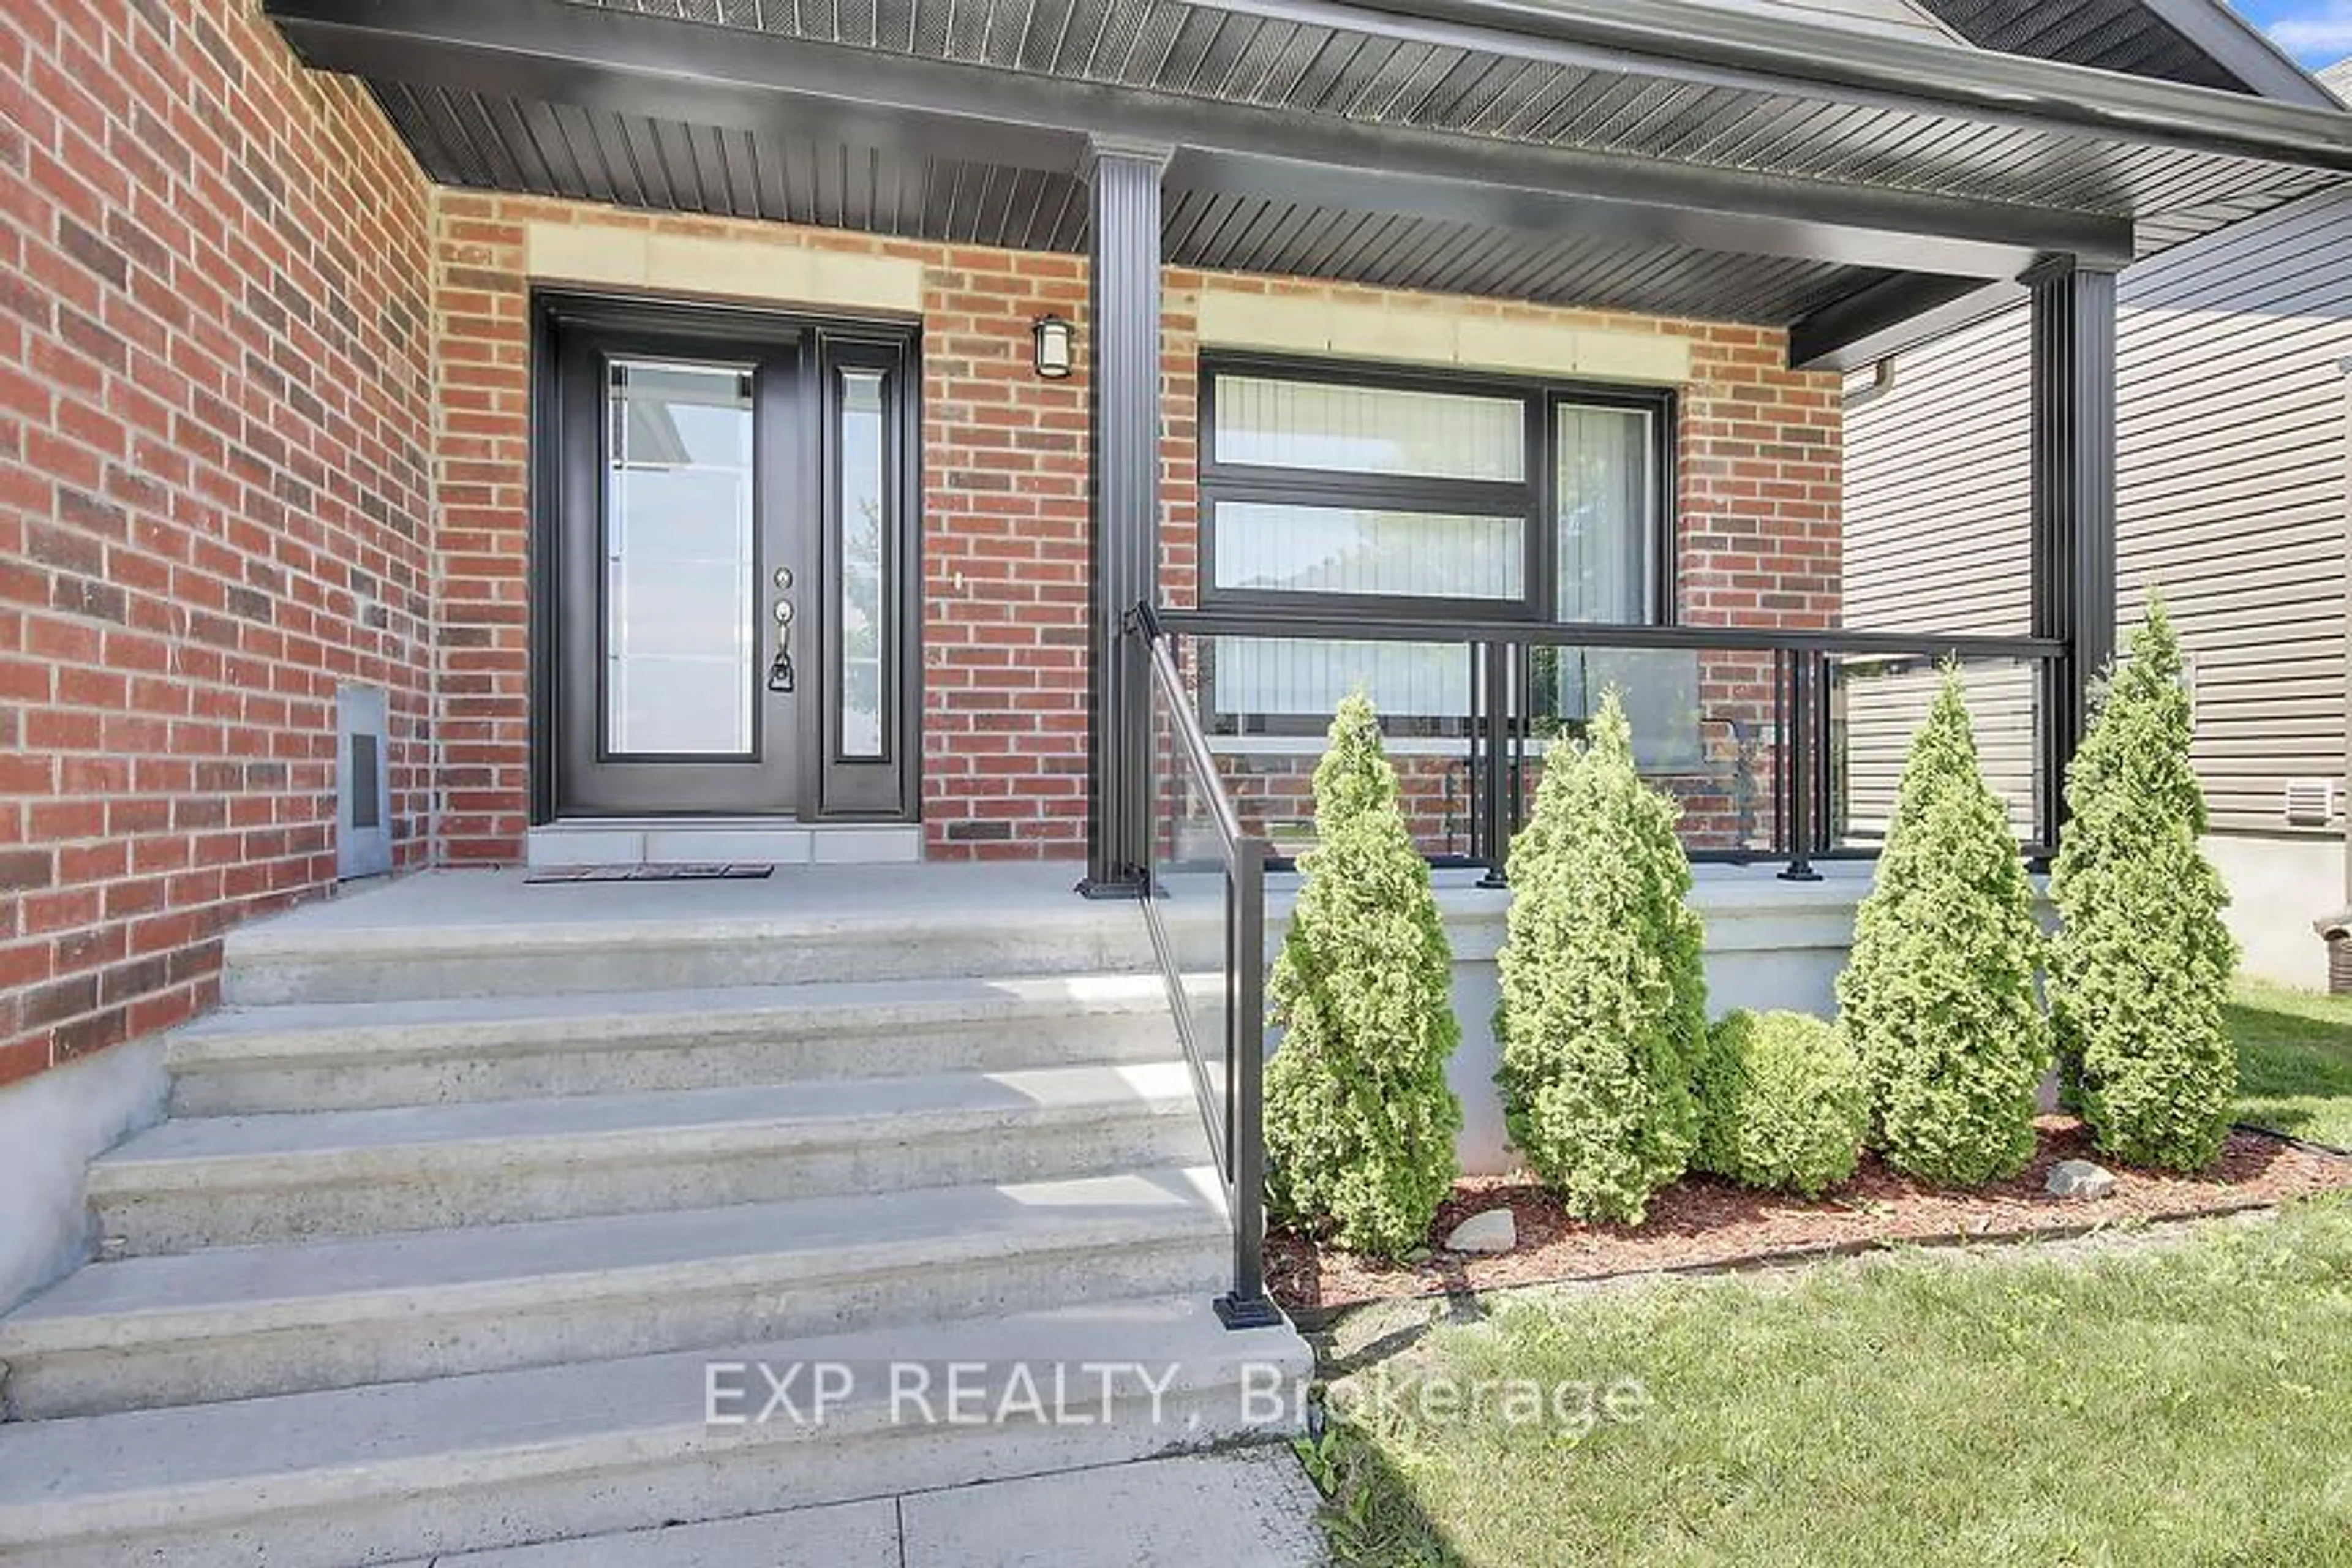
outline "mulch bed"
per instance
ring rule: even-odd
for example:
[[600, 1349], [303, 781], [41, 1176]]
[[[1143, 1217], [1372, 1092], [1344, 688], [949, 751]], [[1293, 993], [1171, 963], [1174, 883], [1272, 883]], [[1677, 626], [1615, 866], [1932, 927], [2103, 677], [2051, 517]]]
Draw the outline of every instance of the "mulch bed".
[[1591, 1224], [1570, 1217], [1531, 1180], [1512, 1176], [1466, 1177], [1442, 1208], [1432, 1229], [1433, 1247], [1470, 1215], [1507, 1204], [1513, 1211], [1519, 1245], [1506, 1256], [1435, 1253], [1421, 1265], [1371, 1262], [1286, 1232], [1267, 1237], [1266, 1265], [1272, 1292], [1287, 1311], [1309, 1321], [1359, 1303], [1657, 1271], [1731, 1268], [1811, 1255], [1864, 1250], [1890, 1242], [1947, 1243], [2071, 1233], [2121, 1221], [2186, 1218], [2274, 1205], [2289, 1199], [2352, 1186], [2352, 1158], [2247, 1129], [2231, 1133], [2217, 1168], [2195, 1178], [2139, 1171], [2100, 1161], [2119, 1178], [2116, 1192], [2102, 1200], [2061, 1199], [2043, 1190], [2050, 1166], [2065, 1159], [2099, 1160], [2086, 1130], [2073, 1117], [2053, 1116], [2039, 1120], [2040, 1149], [2029, 1170], [2013, 1179], [1962, 1193], [1924, 1187], [1867, 1157], [1854, 1179], [1816, 1202], [1754, 1191], [1710, 1177], [1693, 1176], [1655, 1195], [1641, 1227]]

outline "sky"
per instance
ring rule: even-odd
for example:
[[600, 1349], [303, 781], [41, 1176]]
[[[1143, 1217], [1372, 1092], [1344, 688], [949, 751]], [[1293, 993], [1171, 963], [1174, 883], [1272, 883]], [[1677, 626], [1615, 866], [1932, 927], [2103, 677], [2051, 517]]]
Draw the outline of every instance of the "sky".
[[2352, 0], [2233, 0], [2236, 9], [2268, 34], [2272, 39], [2306, 66], [2321, 67], [2352, 57]]

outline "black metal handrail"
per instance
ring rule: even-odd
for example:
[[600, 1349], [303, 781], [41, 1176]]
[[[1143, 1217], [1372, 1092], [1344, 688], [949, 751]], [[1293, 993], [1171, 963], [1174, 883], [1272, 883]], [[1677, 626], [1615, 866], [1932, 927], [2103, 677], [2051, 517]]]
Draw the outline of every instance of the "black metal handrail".
[[1409, 618], [1388, 616], [1354, 619], [1326, 616], [1157, 607], [1150, 619], [1155, 633], [1175, 632], [1195, 637], [1243, 636], [1317, 640], [1523, 644], [1530, 646], [1740, 652], [1798, 651], [1866, 656], [2042, 659], [2064, 654], [2063, 640], [2027, 636], [1859, 631], [1761, 626], [1545, 622], [1505, 617]]
[[[1265, 874], [1271, 850], [1266, 839], [1247, 834], [1223, 781], [1170, 644], [1148, 605], [1132, 617], [1130, 631], [1147, 641], [1151, 690], [1170, 717], [1178, 764], [1207, 810], [1223, 874], [1221, 1038], [1206, 1041], [1194, 1014], [1191, 968], [1161, 907], [1169, 893], [1159, 874], [1164, 845], [1171, 845], [1174, 824], [1160, 821], [1160, 780], [1150, 788], [1148, 871], [1141, 900], [1226, 1198], [1233, 1228], [1232, 1287], [1213, 1306], [1228, 1328], [1266, 1327], [1281, 1321], [1265, 1283], [1265, 1159], [1263, 1092], [1265, 1049]], [[1213, 1050], [1222, 1059], [1222, 1082], [1209, 1066]], [[1160, 766], [1160, 749], [1153, 747], [1153, 767]]]

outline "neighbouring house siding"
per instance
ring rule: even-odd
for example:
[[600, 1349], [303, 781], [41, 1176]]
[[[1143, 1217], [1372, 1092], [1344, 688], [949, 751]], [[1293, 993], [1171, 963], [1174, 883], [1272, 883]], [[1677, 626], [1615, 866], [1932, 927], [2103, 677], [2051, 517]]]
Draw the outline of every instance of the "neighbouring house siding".
[[1846, 412], [1845, 615], [1853, 628], [2023, 636], [2029, 630], [2030, 584], [2030, 342], [2025, 312], [2015, 310], [1987, 319], [1897, 358], [1892, 393], [1865, 397]]
[[2218, 828], [2260, 832], [2283, 826], [2283, 784], [2292, 778], [2341, 779], [2346, 764], [2347, 358], [2352, 356], [2352, 195], [2337, 194], [2237, 227], [2131, 278], [2119, 347], [2119, 548], [2127, 616], [2147, 584], [2158, 584], [2179, 612], [2194, 667], [2199, 714], [2198, 759]]
[[[2289, 780], [2342, 780], [2346, 773], [2347, 359], [2352, 359], [2352, 195], [2333, 193], [2250, 220], [2133, 268], [2122, 279], [2118, 352], [2118, 534], [2121, 612], [2128, 626], [2150, 584], [2160, 584], [2194, 663], [2199, 729], [2195, 754], [2217, 831], [2307, 846], [2306, 902], [2336, 899], [2342, 889], [2341, 828], [2291, 826], [2284, 810]], [[2028, 369], [2025, 312], [2013, 310], [1898, 357], [1894, 391], [1850, 409], [1847, 590], [1850, 624], [1863, 627], [2023, 631], [2028, 619]], [[2257, 940], [2299, 973], [2319, 961], [2306, 921], [2320, 910], [2281, 906], [2273, 879], [2257, 912], [2247, 888], [2239, 915], [2279, 928]]]
[[397, 863], [425, 858], [433, 810], [429, 719], [434, 658], [429, 187], [362, 88], [304, 71], [251, 0], [180, 0], [173, 5], [16, 0], [0, 10], [0, 1084], [179, 1021], [212, 1000], [224, 928], [328, 885], [334, 876], [335, 697], [343, 681], [387, 689]]
[[[2023, 311], [2010, 311], [1979, 322], [1901, 357], [1892, 395], [1870, 397], [1847, 413], [1846, 623], [1859, 628], [2021, 636], [2030, 630], [2030, 342]], [[1836, 829], [1841, 843], [1883, 843], [1906, 749], [1939, 682], [1934, 671], [1916, 668], [1881, 676], [1841, 673], [1833, 700], [1847, 759]], [[2032, 837], [2036, 761], [2035, 678], [2023, 667], [1999, 663], [1970, 666], [1964, 672], [1983, 764], [2021, 837]]]
[[1958, 37], [1924, 6], [1904, 0], [1701, 0], [1718, 8], [1906, 37], [1916, 41], [1959, 44]]
[[[669, 237], [740, 248], [742, 265], [703, 267], [695, 293], [826, 310], [825, 289], [823, 267], [758, 264], [810, 251], [906, 260], [921, 266], [924, 597], [922, 810], [929, 854], [936, 858], [1076, 858], [1084, 854], [1087, 544], [1087, 277], [1083, 258], [917, 242], [758, 222], [656, 215], [556, 200], [444, 191], [439, 197], [438, 297], [447, 435], [438, 472], [447, 542], [444, 616], [447, 650], [441, 722], [449, 787], [442, 834], [453, 861], [510, 862], [520, 858], [529, 811], [529, 291], [577, 278], [532, 274], [532, 233], [545, 256], [595, 254], [599, 236]], [[1836, 377], [1787, 370], [1782, 334], [1755, 327], [1684, 322], [1171, 268], [1163, 280], [1163, 566], [1169, 600], [1190, 603], [1197, 563], [1196, 427], [1202, 294], [1260, 294], [1302, 309], [1376, 306], [1393, 325], [1403, 361], [1439, 322], [1587, 331], [1596, 342], [1670, 337], [1688, 346], [1679, 403], [1677, 609], [1691, 621], [1828, 626], [1839, 615], [1839, 431]], [[1050, 311], [1075, 321], [1082, 346], [1075, 376], [1041, 382], [1031, 369], [1031, 323]], [[568, 247], [547, 242], [551, 224], [583, 231]], [[665, 291], [657, 266], [643, 287]]]

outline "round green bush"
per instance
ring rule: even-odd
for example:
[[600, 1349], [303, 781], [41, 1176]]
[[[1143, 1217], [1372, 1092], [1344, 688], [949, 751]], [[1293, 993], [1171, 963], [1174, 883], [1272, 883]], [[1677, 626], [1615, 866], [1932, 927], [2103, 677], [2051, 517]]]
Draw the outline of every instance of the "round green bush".
[[1869, 1121], [1869, 1094], [1858, 1059], [1843, 1036], [1829, 1022], [1801, 1013], [1734, 1011], [1712, 1026], [1697, 1084], [1700, 1126], [1694, 1166], [1753, 1187], [1791, 1191], [1811, 1198], [1850, 1178], [1857, 1167]]

